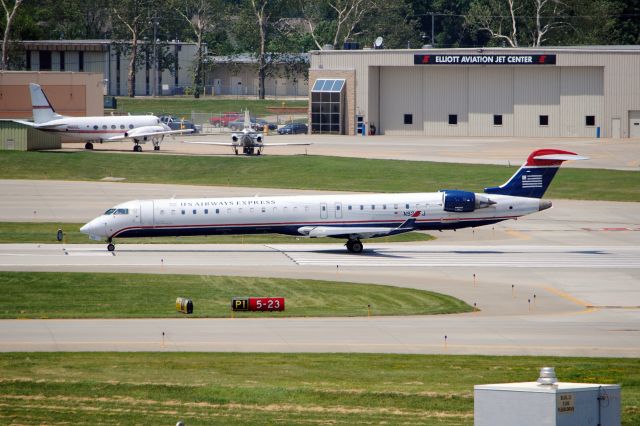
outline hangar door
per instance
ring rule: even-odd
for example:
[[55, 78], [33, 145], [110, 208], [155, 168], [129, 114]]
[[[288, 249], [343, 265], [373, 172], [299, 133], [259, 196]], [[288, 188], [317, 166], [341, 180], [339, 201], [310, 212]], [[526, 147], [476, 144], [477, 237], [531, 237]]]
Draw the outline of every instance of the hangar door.
[[634, 138], [640, 138], [640, 111], [629, 111], [629, 137]]
[[383, 135], [408, 135], [423, 134], [423, 89], [422, 70], [414, 67], [380, 67], [380, 86], [379, 98], [380, 106], [379, 129]]

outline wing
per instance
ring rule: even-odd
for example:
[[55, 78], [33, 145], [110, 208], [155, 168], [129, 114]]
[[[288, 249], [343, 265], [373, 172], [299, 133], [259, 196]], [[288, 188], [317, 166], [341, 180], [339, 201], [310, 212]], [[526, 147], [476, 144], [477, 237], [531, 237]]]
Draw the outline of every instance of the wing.
[[301, 234], [312, 238], [324, 237], [345, 238], [353, 239], [358, 238], [362, 239], [373, 238], [395, 235], [412, 231], [417, 217], [421, 214], [421, 211], [416, 211], [413, 215], [399, 226], [394, 228], [388, 227], [366, 227], [330, 226], [307, 226], [297, 229]]
[[300, 142], [298, 143], [295, 142], [291, 143], [269, 143], [267, 144], [265, 143], [261, 144], [265, 147], [276, 146], [280, 146], [299, 145], [310, 145], [313, 143], [306, 143]]
[[238, 146], [238, 144], [237, 143], [229, 142], [212, 142], [202, 141], [198, 142], [192, 141], [182, 141], [182, 143], [189, 144], [197, 144], [210, 145], [225, 146], [229, 146], [233, 147], [234, 146]]
[[152, 136], [192, 133], [194, 129], [173, 130], [153, 131], [136, 131], [135, 128], [130, 131], [122, 135], [115, 136], [105, 139], [105, 141], [114, 141], [128, 139], [140, 138]]

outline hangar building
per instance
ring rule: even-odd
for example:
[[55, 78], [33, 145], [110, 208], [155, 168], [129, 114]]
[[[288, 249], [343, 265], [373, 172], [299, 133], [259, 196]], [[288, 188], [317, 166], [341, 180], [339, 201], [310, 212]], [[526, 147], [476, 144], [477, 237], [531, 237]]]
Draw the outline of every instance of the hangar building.
[[378, 134], [398, 135], [541, 137], [596, 137], [619, 138], [640, 137], [640, 46], [598, 46], [584, 47], [437, 49], [402, 49], [324, 50], [311, 52], [309, 77], [310, 97], [309, 120], [312, 133], [356, 134], [361, 128], [360, 124], [375, 125]]

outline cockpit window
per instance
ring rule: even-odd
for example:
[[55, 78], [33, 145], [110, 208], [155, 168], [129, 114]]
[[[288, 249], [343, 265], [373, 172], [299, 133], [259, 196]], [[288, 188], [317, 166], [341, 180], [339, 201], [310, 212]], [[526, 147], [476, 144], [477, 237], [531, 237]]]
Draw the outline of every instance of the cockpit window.
[[115, 212], [116, 215], [128, 215], [129, 213], [129, 209], [125, 209], [119, 208], [120, 209], [116, 209]]
[[112, 208], [110, 209], [109, 209], [103, 214], [106, 215], [110, 215], [112, 214], [117, 210]]

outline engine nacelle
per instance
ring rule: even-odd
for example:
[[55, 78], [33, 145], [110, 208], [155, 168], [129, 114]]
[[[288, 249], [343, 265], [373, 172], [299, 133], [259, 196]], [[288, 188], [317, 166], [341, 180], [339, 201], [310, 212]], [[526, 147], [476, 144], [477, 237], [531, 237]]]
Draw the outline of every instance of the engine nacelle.
[[258, 135], [256, 138], [256, 141], [260, 143], [262, 142], [262, 135]]
[[443, 190], [443, 210], [449, 212], [472, 212], [477, 209], [488, 207], [497, 203], [488, 198], [471, 192], [456, 190]]
[[238, 136], [236, 134], [232, 134], [232, 138], [231, 136], [233, 142], [237, 142], [238, 140]]

